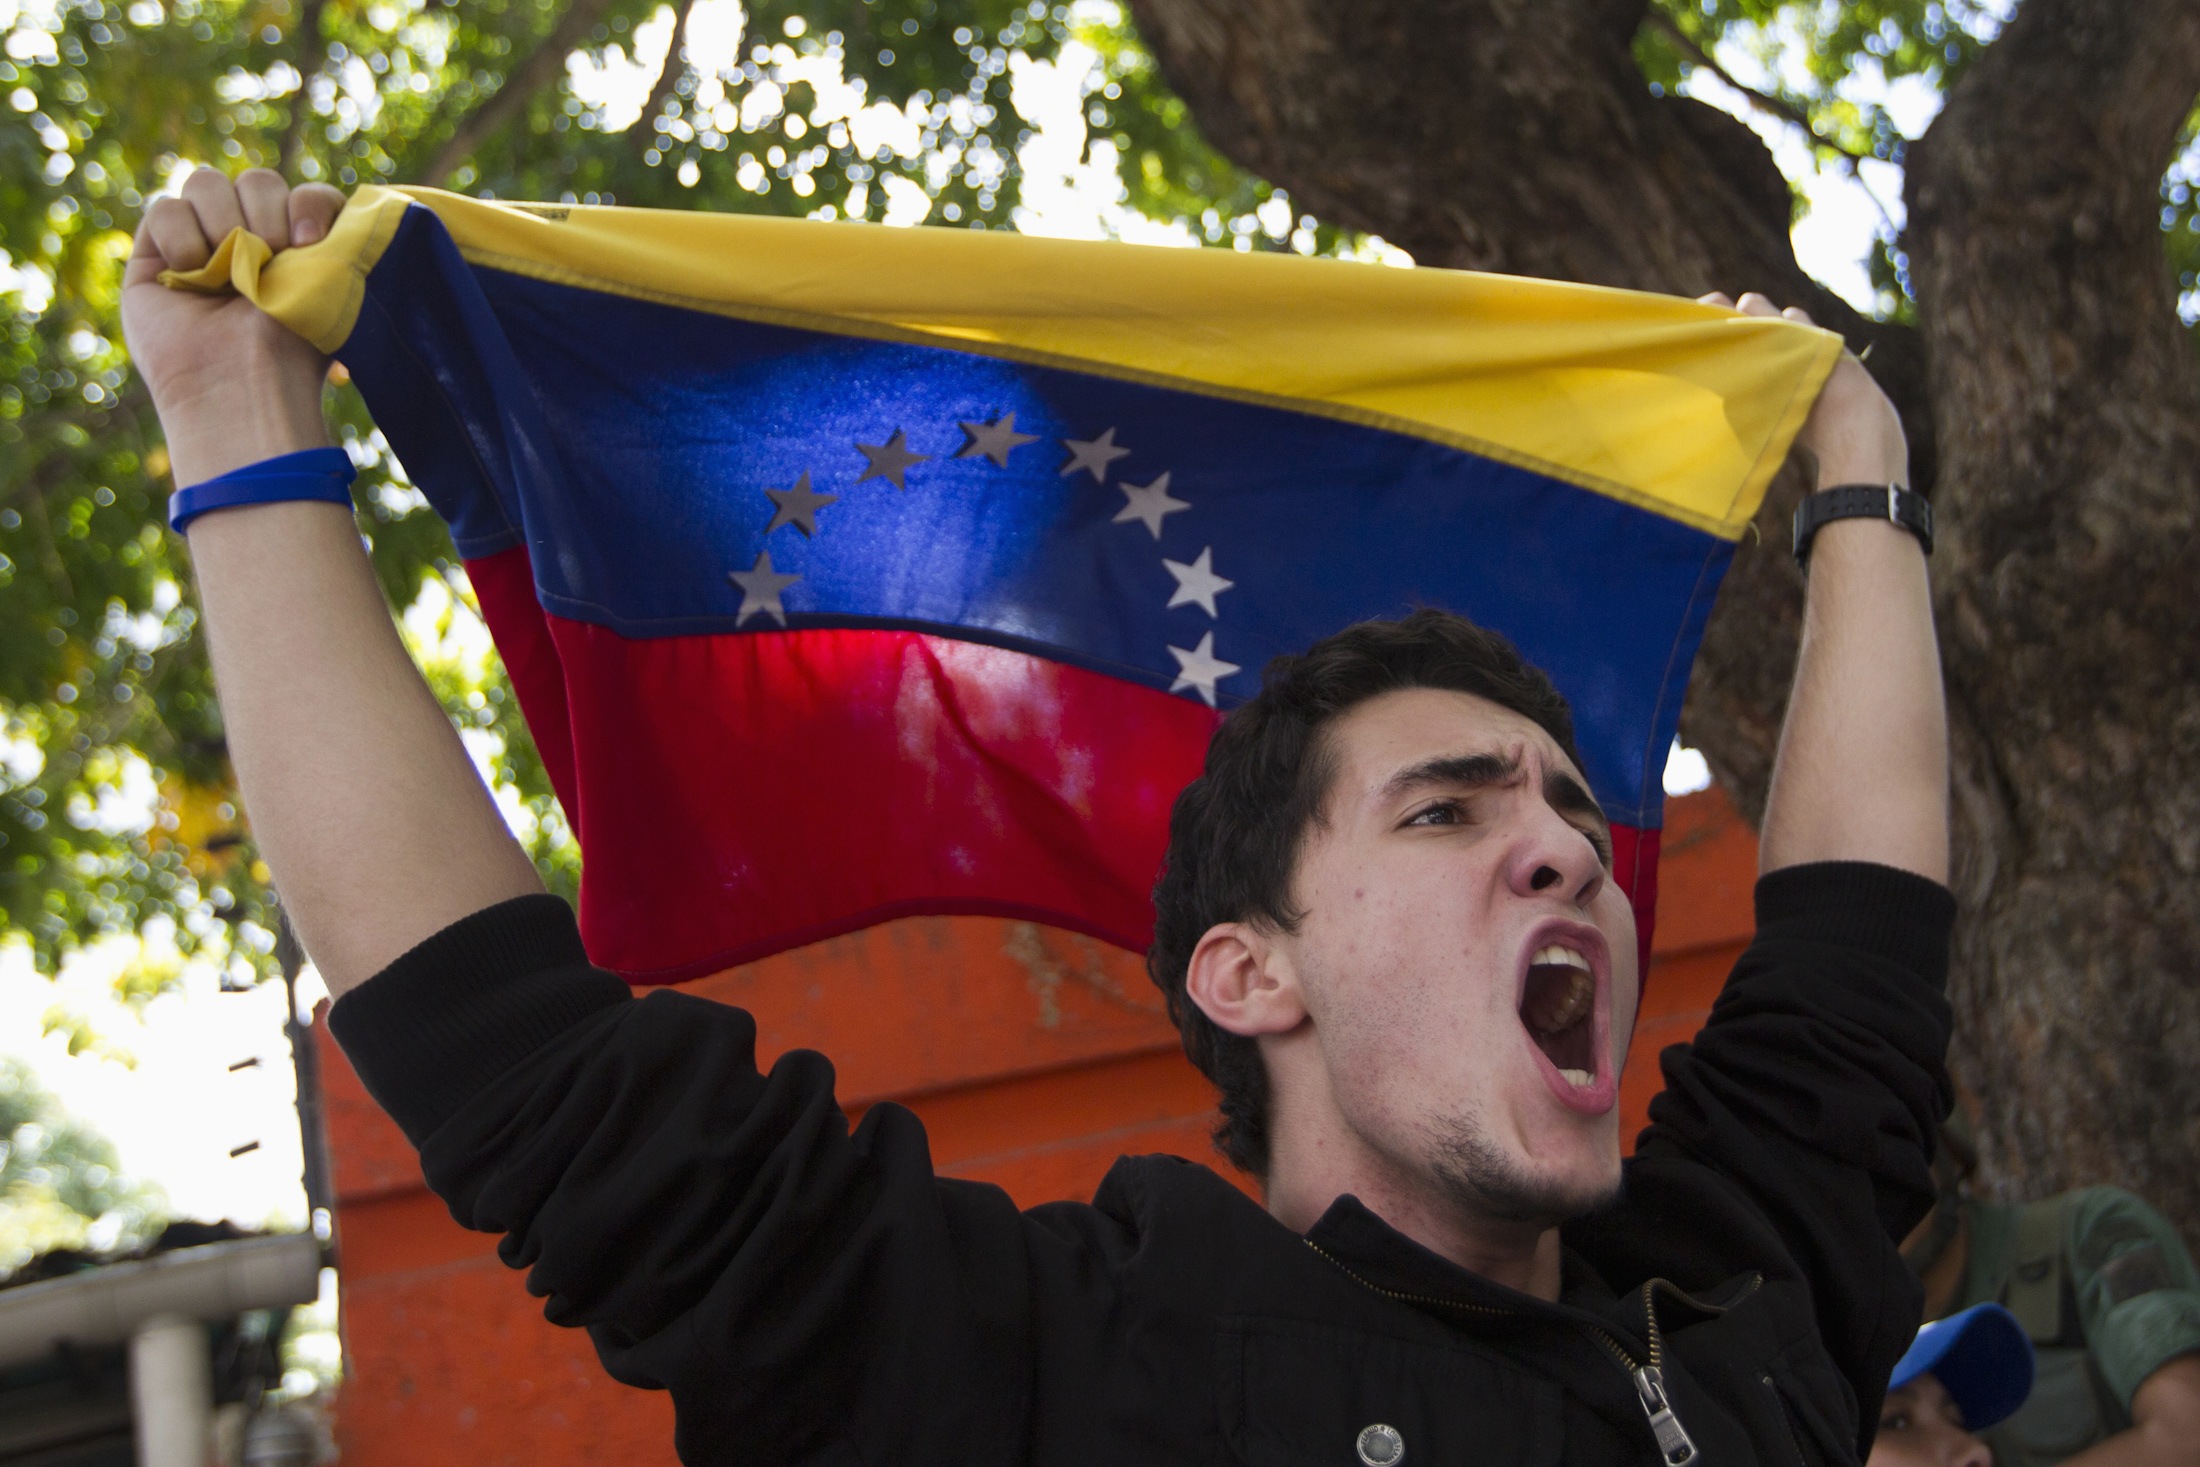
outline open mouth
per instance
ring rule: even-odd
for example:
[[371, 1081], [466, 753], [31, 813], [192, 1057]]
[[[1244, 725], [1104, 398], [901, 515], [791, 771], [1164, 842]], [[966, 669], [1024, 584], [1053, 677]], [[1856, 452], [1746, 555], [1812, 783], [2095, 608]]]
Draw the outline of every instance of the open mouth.
[[1595, 1036], [1596, 979], [1588, 956], [1564, 943], [1550, 943], [1535, 951], [1529, 963], [1519, 1013], [1529, 1036], [1568, 1085], [1583, 1092], [1593, 1087], [1598, 1076]]

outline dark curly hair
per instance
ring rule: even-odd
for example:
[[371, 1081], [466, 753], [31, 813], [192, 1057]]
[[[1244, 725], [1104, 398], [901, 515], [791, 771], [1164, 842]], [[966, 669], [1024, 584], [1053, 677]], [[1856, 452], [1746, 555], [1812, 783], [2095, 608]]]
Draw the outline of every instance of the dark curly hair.
[[1154, 893], [1157, 927], [1146, 962], [1190, 1058], [1219, 1089], [1222, 1119], [1214, 1138], [1219, 1150], [1241, 1169], [1265, 1177], [1269, 1162], [1269, 1084], [1257, 1044], [1216, 1026], [1186, 995], [1187, 968], [1193, 950], [1210, 927], [1243, 920], [1290, 932], [1304, 915], [1293, 905], [1292, 888], [1300, 842], [1322, 815], [1336, 760], [1324, 732], [1340, 716], [1364, 701], [1397, 689], [1426, 688], [1466, 692], [1521, 714], [1543, 727], [1579, 766], [1569, 706], [1546, 675], [1526, 662], [1508, 640], [1454, 613], [1423, 609], [1402, 619], [1359, 623], [1319, 642], [1302, 655], [1277, 657], [1265, 667], [1261, 692], [1226, 717], [1209, 745], [1203, 773], [1174, 802], [1166, 860]]

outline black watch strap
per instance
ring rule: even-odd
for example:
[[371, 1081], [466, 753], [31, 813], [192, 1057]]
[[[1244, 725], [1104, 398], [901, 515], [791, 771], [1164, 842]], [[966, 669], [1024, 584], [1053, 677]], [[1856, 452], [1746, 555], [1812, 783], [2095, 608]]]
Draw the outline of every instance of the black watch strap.
[[1834, 521], [1853, 518], [1871, 518], [1886, 521], [1910, 532], [1918, 539], [1928, 557], [1935, 543], [1931, 504], [1922, 496], [1902, 486], [1890, 484], [1852, 484], [1833, 487], [1805, 496], [1795, 512], [1793, 524], [1793, 551], [1799, 564], [1807, 565], [1811, 542], [1820, 528]]

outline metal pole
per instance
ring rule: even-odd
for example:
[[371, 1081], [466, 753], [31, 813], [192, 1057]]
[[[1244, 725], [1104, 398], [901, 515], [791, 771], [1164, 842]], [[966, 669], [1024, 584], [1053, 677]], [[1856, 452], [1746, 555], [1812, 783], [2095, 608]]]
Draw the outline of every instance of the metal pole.
[[208, 1335], [201, 1322], [179, 1314], [156, 1314], [140, 1325], [130, 1341], [130, 1387], [139, 1467], [207, 1467], [212, 1455], [213, 1384]]
[[322, 1111], [322, 1096], [313, 1026], [298, 1019], [296, 983], [306, 958], [284, 910], [277, 906], [276, 956], [286, 989], [285, 1033], [291, 1048], [296, 1081], [296, 1107], [300, 1124], [304, 1187], [309, 1207], [309, 1227], [326, 1243], [331, 1241], [333, 1224], [333, 1192]]

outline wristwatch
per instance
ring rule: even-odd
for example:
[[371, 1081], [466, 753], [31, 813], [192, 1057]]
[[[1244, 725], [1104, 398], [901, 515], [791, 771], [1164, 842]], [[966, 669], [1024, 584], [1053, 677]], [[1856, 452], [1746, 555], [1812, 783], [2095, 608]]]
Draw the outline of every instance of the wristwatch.
[[1805, 496], [1795, 511], [1793, 523], [1793, 551], [1798, 564], [1806, 567], [1811, 543], [1818, 530], [1830, 522], [1852, 518], [1872, 518], [1886, 521], [1915, 535], [1929, 557], [1934, 541], [1932, 505], [1922, 496], [1898, 484], [1849, 484], [1826, 489]]

